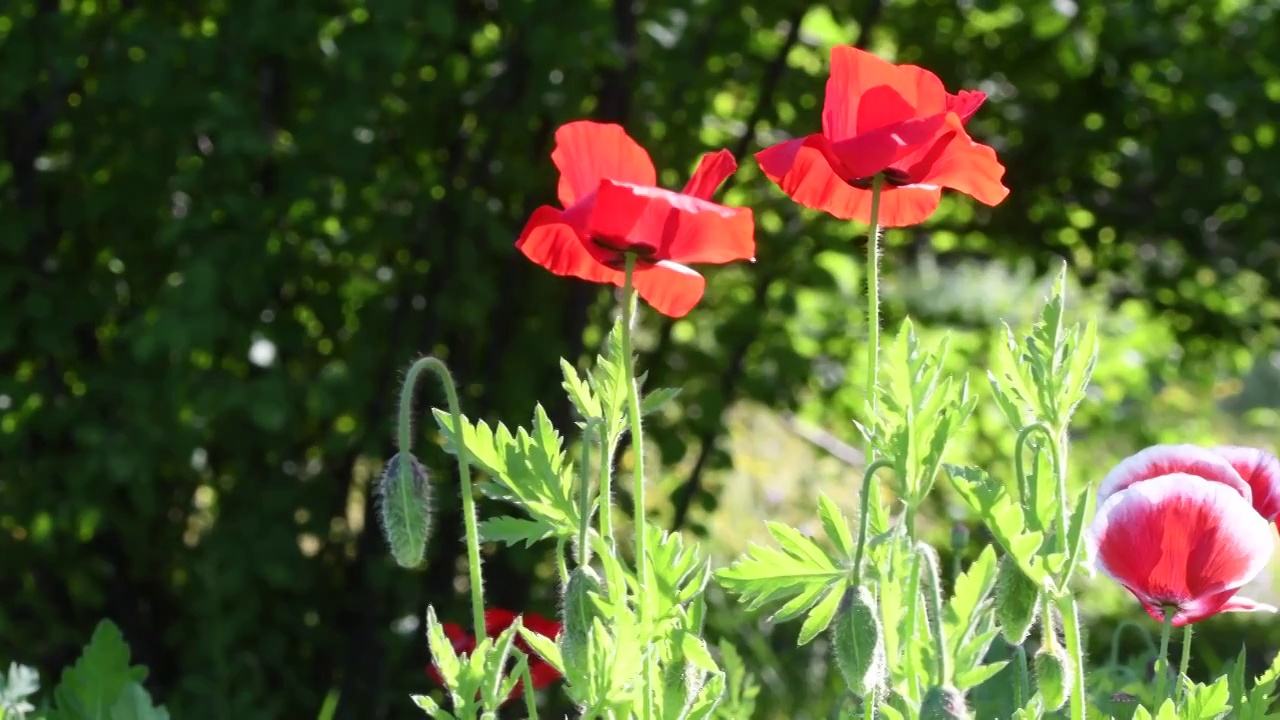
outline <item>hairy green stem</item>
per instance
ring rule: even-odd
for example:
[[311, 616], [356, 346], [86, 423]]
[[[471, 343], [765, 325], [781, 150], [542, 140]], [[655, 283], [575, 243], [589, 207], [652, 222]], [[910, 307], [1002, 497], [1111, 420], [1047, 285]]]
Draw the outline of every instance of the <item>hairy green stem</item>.
[[[636, 260], [635, 253], [627, 253], [623, 294], [623, 322], [621, 341], [627, 386], [633, 460], [633, 489], [635, 540], [635, 563], [637, 579], [637, 601], [640, 623], [647, 633], [650, 620], [647, 595], [648, 564], [646, 522], [646, 508], [642, 422], [632, 339], [632, 327], [636, 311], [636, 300], [633, 282]], [[647, 720], [653, 716], [652, 688], [648, 686], [654, 676], [653, 653], [646, 633], [644, 664], [645, 687], [642, 698], [643, 718]]]
[[[919, 595], [919, 584], [921, 559], [919, 552], [913, 552], [908, 588], [907, 601], [909, 605], [905, 629], [902, 636], [903, 640], [899, 649], [901, 655], [909, 654], [911, 644], [915, 637], [918, 620], [920, 600]], [[917, 703], [921, 700], [920, 681], [919, 672], [913, 672], [909, 685], [911, 699]]]
[[1165, 607], [1165, 619], [1163, 623], [1159, 653], [1155, 664], [1156, 678], [1156, 702], [1153, 710], [1158, 710], [1167, 698], [1167, 657], [1173, 618], [1177, 610], [1172, 607]]
[[1015, 704], [1017, 708], [1025, 707], [1031, 696], [1031, 682], [1026, 651], [1023, 645], [1017, 645], [1015, 649], [1015, 660], [1017, 672], [1017, 681], [1015, 687]]
[[[455, 450], [461, 485], [461, 497], [468, 558], [473, 626], [475, 632], [482, 633], [485, 627], [481, 560], [477, 518], [470, 469], [470, 459], [463, 432], [463, 419], [459, 403], [456, 384], [447, 366], [436, 357], [424, 357], [414, 362], [407, 372], [401, 398], [399, 417], [399, 432], [402, 452], [408, 452], [412, 410], [412, 398], [417, 376], [426, 369], [437, 375], [445, 392], [453, 427]], [[402, 472], [408, 467], [408, 463], [401, 463]]]
[[616, 547], [615, 542], [612, 519], [612, 461], [614, 449], [614, 436], [611, 431], [601, 428], [597, 434], [600, 454], [598, 487], [600, 532], [607, 544], [612, 548]]
[[588, 539], [592, 509], [590, 481], [591, 473], [591, 449], [593, 435], [598, 434], [598, 421], [592, 419], [586, 423], [582, 440], [582, 448], [581, 467], [579, 471], [579, 528], [576, 564], [580, 566], [588, 565], [591, 559]]
[[[878, 267], [880, 234], [878, 218], [883, 178], [882, 174], [875, 174], [872, 183], [871, 211], [867, 245], [867, 302], [868, 348], [866, 383], [867, 412], [866, 427], [873, 428], [877, 411], [880, 314]], [[871, 438], [866, 439], [864, 460], [866, 464], [860, 510], [859, 525], [860, 538], [857, 566], [860, 571], [861, 552], [869, 513], [868, 490], [876, 468], [875, 445]]]
[[1181, 678], [1186, 676], [1188, 671], [1190, 658], [1190, 650], [1192, 642], [1193, 632], [1193, 624], [1186, 624], [1184, 629], [1179, 670], [1174, 693], [1175, 703], [1180, 703], [1182, 694], [1183, 686]]
[[923, 555], [930, 578], [930, 591], [928, 597], [930, 601], [931, 628], [937, 657], [938, 684], [951, 685], [951, 674], [943, 618], [943, 603], [940, 571], [935, 551], [926, 543], [918, 543], [916, 551], [918, 555]]
[[867, 694], [863, 700], [864, 712], [864, 720], [875, 720], [877, 712], [878, 695], [875, 691]]
[[529, 664], [526, 657], [523, 669], [522, 677], [524, 688], [524, 694], [528, 720], [538, 720], [537, 703]]
[[1070, 720], [1086, 720], [1087, 702], [1085, 681], [1083, 633], [1075, 597], [1067, 592], [1059, 597], [1057, 603], [1063, 626], [1066, 651], [1071, 660], [1072, 686], [1070, 697]]

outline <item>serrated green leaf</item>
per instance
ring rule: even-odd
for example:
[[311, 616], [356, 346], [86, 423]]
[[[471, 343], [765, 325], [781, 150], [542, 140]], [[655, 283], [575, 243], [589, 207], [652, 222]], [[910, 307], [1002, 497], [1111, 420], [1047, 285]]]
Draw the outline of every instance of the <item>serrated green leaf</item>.
[[561, 368], [564, 379], [562, 385], [566, 391], [570, 400], [581, 417], [585, 419], [601, 418], [601, 409], [599, 400], [592, 391], [589, 385], [568, 361], [561, 359]]
[[819, 516], [827, 536], [844, 559], [852, 560], [855, 552], [855, 541], [849, 526], [849, 522], [834, 501], [824, 493], [819, 493]]
[[804, 646], [829, 627], [847, 590], [847, 583], [841, 582], [835, 584], [826, 591], [826, 595], [813, 606], [802, 625], [797, 641], [797, 646]]
[[979, 686], [1002, 670], [1008, 663], [1008, 661], [999, 661], [983, 665], [973, 665], [962, 668], [958, 667], [955, 672], [954, 685], [957, 689], [962, 691]]
[[112, 706], [109, 716], [111, 720], [169, 720], [169, 714], [165, 708], [154, 706], [151, 698], [145, 689], [137, 682], [131, 682], [125, 686], [124, 690]]
[[645, 416], [649, 415], [658, 410], [664, 405], [678, 396], [681, 392], [681, 388], [656, 388], [645, 395], [641, 400], [641, 415]]
[[530, 547], [535, 543], [555, 536], [555, 528], [540, 519], [526, 519], [507, 516], [499, 516], [485, 519], [479, 523], [480, 538], [484, 542], [497, 542], [512, 546], [522, 544], [526, 547]]
[[1005, 551], [1014, 558], [1029, 578], [1043, 586], [1049, 577], [1037, 554], [1044, 538], [1039, 532], [1028, 532], [1021, 508], [1009, 495], [1004, 486], [990, 478], [984, 470], [975, 467], [947, 465], [947, 470], [957, 493], [982, 519]]
[[1220, 677], [1211, 685], [1194, 683], [1183, 677], [1179, 677], [1185, 692], [1180, 714], [1182, 720], [1216, 720], [1231, 709], [1229, 680], [1225, 675]]
[[428, 696], [422, 695], [411, 695], [410, 697], [417, 706], [425, 711], [430, 717], [442, 720], [456, 720], [452, 714], [440, 707], [438, 703]]
[[97, 626], [90, 640], [73, 666], [65, 670], [58, 685], [54, 690], [54, 708], [50, 714], [50, 720], [97, 720], [109, 718], [113, 707], [129, 684], [143, 682], [148, 674], [146, 668], [130, 666], [130, 651], [119, 629], [110, 620], [103, 620]]

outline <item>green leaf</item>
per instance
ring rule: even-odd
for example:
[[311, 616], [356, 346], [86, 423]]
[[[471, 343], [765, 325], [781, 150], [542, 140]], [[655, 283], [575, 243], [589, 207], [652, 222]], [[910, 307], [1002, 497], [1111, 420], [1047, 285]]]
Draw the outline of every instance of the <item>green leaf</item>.
[[964, 691], [977, 686], [997, 672], [1005, 663], [981, 664], [997, 634], [990, 597], [998, 574], [998, 564], [994, 548], [988, 545], [975, 561], [955, 581], [952, 595], [944, 609], [944, 626], [951, 656], [951, 665], [956, 669], [952, 684], [959, 690]]
[[1211, 685], [1193, 683], [1184, 677], [1180, 678], [1183, 685], [1185, 694], [1180, 715], [1182, 720], [1216, 720], [1231, 709], [1229, 680], [1225, 675], [1220, 677]]
[[148, 674], [145, 668], [130, 665], [130, 652], [119, 629], [110, 620], [103, 620], [96, 628], [89, 642], [74, 665], [63, 672], [60, 682], [54, 691], [54, 708], [50, 715], [51, 720], [97, 720], [109, 718], [116, 703], [130, 683], [142, 683]]
[[642, 399], [640, 407], [642, 416], [647, 416], [660, 409], [662, 406], [676, 398], [681, 392], [681, 388], [658, 388], [646, 394]]
[[499, 516], [482, 520], [478, 528], [481, 540], [485, 542], [498, 542], [513, 546], [523, 543], [527, 548], [540, 541], [555, 536], [555, 528], [541, 520], [519, 518], [507, 516]]
[[819, 493], [819, 516], [827, 536], [833, 543], [836, 549], [844, 559], [852, 561], [856, 550], [855, 541], [850, 529], [848, 521], [833, 500], [824, 493]]
[[1014, 558], [1029, 578], [1043, 586], [1049, 577], [1037, 554], [1044, 539], [1040, 532], [1027, 532], [1022, 509], [1009, 495], [1002, 484], [995, 481], [980, 467], [947, 465], [946, 469], [951, 477], [953, 486], [968, 506], [978, 514], [1007, 553]]
[[425, 711], [430, 717], [442, 720], [456, 720], [452, 714], [440, 707], [438, 703], [428, 696], [422, 695], [410, 695], [411, 698], [417, 706]]
[[158, 708], [152, 704], [152, 700], [146, 690], [138, 682], [130, 682], [125, 688], [123, 692], [111, 708], [110, 720], [169, 720], [169, 713], [162, 707]]
[[564, 380], [562, 384], [579, 415], [585, 419], [595, 419], [601, 417], [601, 409], [599, 400], [593, 392], [589, 384], [583, 380], [574, 367], [568, 361], [561, 359], [560, 363]]
[[797, 646], [804, 646], [829, 627], [838, 609], [847, 589], [846, 584], [842, 582], [834, 585], [827, 590], [825, 596], [814, 605], [802, 625], [797, 641]]
[[776, 522], [771, 522], [766, 525], [781, 547], [777, 549], [754, 545], [732, 565], [715, 573], [716, 580], [730, 592], [738, 595], [751, 612], [769, 603], [786, 600], [790, 602], [778, 613], [781, 618], [793, 617], [816, 605], [822, 597], [823, 591], [843, 581], [849, 574], [848, 570], [836, 566], [817, 545], [794, 529]]

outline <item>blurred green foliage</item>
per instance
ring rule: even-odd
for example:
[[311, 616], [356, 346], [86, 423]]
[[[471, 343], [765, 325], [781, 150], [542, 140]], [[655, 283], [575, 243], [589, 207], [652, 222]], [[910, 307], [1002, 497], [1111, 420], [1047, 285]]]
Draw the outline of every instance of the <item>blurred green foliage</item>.
[[[848, 42], [936, 70], [950, 88], [980, 88], [991, 96], [969, 128], [1000, 151], [1013, 195], [995, 210], [952, 196], [930, 224], [886, 236], [886, 326], [912, 314], [926, 328], [955, 330], [953, 369], [981, 376], [1001, 317], [1018, 327], [1043, 295], [1042, 275], [1064, 257], [1088, 292], [1072, 312], [1103, 315], [1103, 349], [1094, 396], [1081, 408], [1072, 463], [1079, 483], [1141, 445], [1164, 440], [1248, 439], [1268, 447], [1279, 422], [1280, 380], [1265, 349], [1274, 341], [1280, 256], [1268, 203], [1280, 194], [1278, 1], [1188, 0], [1101, 4], [1061, 0], [870, 0], [827, 6], [789, 0], [584, 0], [569, 6], [526, 0], [139, 3], [132, 0], [10, 0], [0, 10], [0, 532], [0, 656], [54, 672], [70, 664], [101, 617], [119, 623], [156, 696], [180, 719], [311, 717], [323, 706], [337, 718], [414, 717], [406, 695], [428, 689], [420, 621], [428, 601], [447, 619], [462, 619], [456, 480], [441, 452], [422, 453], [440, 485], [438, 529], [422, 573], [397, 572], [374, 527], [370, 483], [390, 453], [397, 374], [419, 353], [442, 354], [461, 381], [469, 416], [522, 424], [539, 398], [562, 428], [571, 421], [556, 361], [595, 353], [611, 308], [601, 289], [549, 276], [511, 248], [528, 213], [556, 197], [551, 135], [560, 123], [584, 117], [624, 123], [675, 187], [704, 151], [729, 146], [744, 165], [724, 200], [757, 208], [758, 263], [711, 270], [707, 301], [684, 321], [645, 316], [641, 340], [652, 385], [684, 386], [679, 413], [652, 422], [654, 450], [667, 465], [654, 511], [695, 531], [711, 531], [718, 555], [738, 550], [754, 515], [810, 521], [813, 489], [828, 482], [851, 504], [854, 471], [786, 448], [802, 422], [851, 443], [862, 347], [860, 229], [800, 210], [762, 179], [748, 155], [780, 138], [818, 128], [828, 46]], [[731, 636], [766, 684], [758, 706], [771, 717], [815, 717], [838, 704], [838, 683], [820, 642], [798, 652], [786, 631], [743, 621], [725, 601], [710, 627]], [[554, 612], [544, 556], [501, 553], [485, 565], [493, 605]], [[1013, 449], [994, 408], [983, 405], [969, 426], [968, 459], [998, 466]], [[1089, 600], [1095, 653], [1106, 652], [1111, 616], [1134, 610], [1115, 589], [1101, 584]], [[1205, 663], [1235, 656], [1241, 635], [1222, 619], [1221, 646], [1204, 644]], [[953, 511], [941, 493], [935, 528], [945, 538]], [[974, 536], [960, 554], [972, 558], [985, 539]]]

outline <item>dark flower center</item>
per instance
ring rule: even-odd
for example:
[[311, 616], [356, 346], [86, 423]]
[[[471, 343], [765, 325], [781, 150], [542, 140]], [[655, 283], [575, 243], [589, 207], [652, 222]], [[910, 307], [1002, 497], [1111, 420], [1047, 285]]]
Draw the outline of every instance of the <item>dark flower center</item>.
[[597, 258], [605, 265], [616, 270], [624, 270], [626, 263], [626, 255], [630, 253], [635, 255], [637, 260], [636, 267], [642, 267], [651, 263], [657, 251], [652, 245], [627, 241], [623, 239], [615, 239], [598, 236], [592, 236], [591, 241], [598, 247], [608, 251], [604, 257]]
[[[900, 187], [911, 183], [910, 177], [905, 171], [894, 168], [887, 168], [879, 173], [883, 175], [885, 183], [891, 186]], [[848, 184], [856, 188], [867, 190], [871, 189], [873, 184], [874, 176], [863, 177], [845, 180]]]

